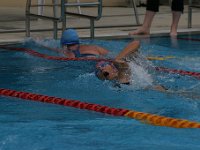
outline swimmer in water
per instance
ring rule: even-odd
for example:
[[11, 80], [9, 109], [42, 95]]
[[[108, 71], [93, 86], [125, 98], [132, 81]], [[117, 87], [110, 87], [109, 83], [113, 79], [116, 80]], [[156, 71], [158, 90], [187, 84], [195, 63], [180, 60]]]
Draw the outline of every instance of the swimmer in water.
[[62, 34], [60, 42], [61, 46], [61, 48], [53, 48], [42, 45], [41, 46], [48, 49], [58, 52], [69, 58], [73, 58], [88, 57], [101, 57], [106, 56], [109, 52], [108, 50], [102, 47], [95, 45], [91, 45], [81, 44], [80, 41], [78, 33], [73, 29], [66, 29]]
[[[128, 59], [134, 56], [138, 57], [137, 56], [138, 49], [140, 46], [140, 42], [138, 41], [134, 41], [130, 43], [115, 57], [116, 58], [112, 61], [101, 61], [96, 64], [96, 68], [95, 75], [101, 80], [108, 80], [116, 82], [114, 83], [125, 84], [130, 84], [131, 76], [131, 71], [128, 63]], [[158, 85], [154, 85], [153, 88], [160, 91], [166, 91], [166, 89], [162, 86]]]

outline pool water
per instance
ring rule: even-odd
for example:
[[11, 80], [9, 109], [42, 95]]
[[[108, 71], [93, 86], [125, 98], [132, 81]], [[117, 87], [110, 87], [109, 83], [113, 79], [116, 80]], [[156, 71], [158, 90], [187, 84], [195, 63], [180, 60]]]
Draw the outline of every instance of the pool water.
[[[152, 66], [159, 66], [196, 72], [200, 72], [200, 41], [190, 39], [200, 39], [200, 35], [184, 35], [177, 39], [172, 39], [169, 37], [146, 38], [141, 40], [140, 57], [138, 61], [140, 65], [134, 63], [130, 63], [133, 73], [131, 85], [122, 85], [121, 88], [113, 86], [111, 82], [98, 80], [94, 75], [95, 62], [89, 61], [61, 61], [49, 60], [33, 56], [22, 52], [0, 49], [0, 88], [4, 88], [41, 94], [69, 99], [73, 99], [91, 103], [99, 104], [117, 108], [121, 108], [140, 111], [175, 118], [180, 118], [200, 122], [200, 80], [190, 76], [185, 76], [154, 71]], [[25, 150], [29, 149], [42, 150], [58, 150], [69, 149], [77, 150], [81, 149], [88, 150], [94, 149], [101, 150], [106, 149], [113, 150], [136, 149], [153, 150], [158, 149], [191, 150], [200, 148], [199, 138], [200, 134], [200, 129], [179, 129], [149, 125], [130, 118], [112, 116], [95, 112], [50, 104], [27, 101], [15, 98], [0, 96], [0, 150], [9, 150], [18, 149]], [[109, 57], [115, 57], [132, 39], [118, 39], [116, 40], [83, 40], [82, 42], [89, 44], [96, 44], [104, 47], [110, 50]], [[41, 44], [54, 47], [59, 47], [59, 41], [51, 40], [38, 41], [33, 39], [29, 39], [20, 44], [14, 46], [19, 47], [30, 48], [34, 50], [48, 55], [59, 56], [59, 54], [37, 46]], [[172, 93], [165, 93], [149, 89], [144, 89], [146, 85], [161, 84], [169, 89]], [[154, 60], [152, 61], [144, 60], [147, 56], [161, 57], [169, 56], [173, 58], [162, 60]]]

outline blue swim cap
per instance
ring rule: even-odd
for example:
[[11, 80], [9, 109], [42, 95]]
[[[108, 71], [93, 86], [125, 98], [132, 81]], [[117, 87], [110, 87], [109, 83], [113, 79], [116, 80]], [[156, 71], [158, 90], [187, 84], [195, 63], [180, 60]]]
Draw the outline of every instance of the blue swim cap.
[[75, 44], [79, 44], [79, 37], [76, 31], [77, 30], [72, 29], [69, 29], [65, 30], [62, 34], [61, 39], [60, 43], [61, 41], [61, 45], [66, 45]]

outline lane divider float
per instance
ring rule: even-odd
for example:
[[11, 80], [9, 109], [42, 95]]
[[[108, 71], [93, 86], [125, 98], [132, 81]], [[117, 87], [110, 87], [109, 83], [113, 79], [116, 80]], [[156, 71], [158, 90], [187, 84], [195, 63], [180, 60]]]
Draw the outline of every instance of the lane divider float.
[[[51, 56], [44, 54], [42, 54], [31, 49], [24, 48], [10, 47], [4, 46], [0, 46], [0, 48], [8, 50], [11, 50], [24, 52], [29, 54], [35, 56], [46, 59], [51, 60], [69, 61], [108, 61], [112, 62], [113, 61], [112, 59], [96, 58], [69, 58], [63, 57]], [[182, 75], [186, 75], [194, 77], [200, 79], [200, 73], [198, 72], [194, 72], [182, 70], [173, 69], [169, 68], [161, 67], [155, 67], [156, 70], [159, 71], [170, 73], [174, 73]]]
[[147, 60], [157, 60], [161, 61], [169, 59], [172, 59], [176, 57], [173, 56], [149, 56], [148, 55]]
[[135, 119], [141, 121], [141, 122], [157, 126], [161, 126], [177, 128], [200, 128], [200, 123], [187, 120], [170, 118], [171, 117], [166, 117], [148, 113], [134, 111], [132, 110], [117, 108], [112, 108], [110, 107], [97, 104], [82, 102], [77, 100], [73, 100], [55, 97], [38, 94], [31, 93], [29, 92], [25, 92], [8, 89], [6, 89], [0, 88], [0, 96], [14, 97], [19, 98], [26, 100], [36, 101], [40, 102], [49, 103], [60, 105], [82, 109], [98, 112], [110, 115], [116, 116], [127, 117]]
[[30, 54], [30, 55], [46, 59], [51, 60], [69, 61], [113, 61], [112, 59], [98, 58], [87, 57], [83, 58], [85, 57], [79, 58], [71, 58], [61, 57], [55, 56], [51, 56], [44, 54], [38, 52], [31, 49], [25, 48], [10, 47], [4, 46], [0, 46], [0, 48], [8, 50], [11, 50], [23, 52]]
[[169, 68], [161, 67], [155, 67], [156, 70], [159, 71], [170, 73], [174, 73], [177, 74], [190, 76], [200, 79], [200, 72], [194, 72], [182, 70], [173, 69]]
[[[11, 50], [23, 52], [30, 54], [30, 55], [40, 57], [46, 59], [53, 60], [74, 61], [82, 61], [80, 60], [85, 61], [112, 61], [112, 59], [106, 59], [90, 58], [69, 58], [63, 57], [51, 56], [44, 54], [38, 52], [31, 49], [25, 48], [10, 47], [4, 46], [0, 46], [0, 48], [8, 50]], [[157, 56], [159, 57], [153, 56], [148, 56], [147, 59], [150, 60], [165, 60], [175, 58], [174, 56]]]

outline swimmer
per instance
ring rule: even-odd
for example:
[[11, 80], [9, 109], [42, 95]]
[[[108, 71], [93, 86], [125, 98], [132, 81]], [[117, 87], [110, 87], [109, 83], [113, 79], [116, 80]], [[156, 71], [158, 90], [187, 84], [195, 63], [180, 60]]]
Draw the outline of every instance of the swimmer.
[[[137, 53], [138, 49], [140, 46], [140, 42], [138, 41], [134, 41], [130, 43], [115, 57], [115, 59], [111, 62], [105, 61], [101, 61], [96, 64], [96, 68], [95, 75], [101, 80], [108, 80], [113, 81], [120, 84], [130, 84], [131, 71], [128, 63], [128, 59], [134, 56], [138, 57], [137, 56]], [[162, 86], [156, 84], [153, 88], [156, 90], [163, 91], [167, 90]]]
[[88, 57], [102, 57], [107, 55], [109, 51], [106, 49], [102, 47], [95, 45], [85, 45], [80, 43], [80, 40], [78, 35], [76, 31], [77, 30], [71, 29], [66, 29], [62, 34], [60, 42], [61, 46], [61, 49], [46, 47], [48, 46], [42, 46], [51, 50], [53, 50], [63, 54], [65, 56], [69, 58], [73, 58]]

